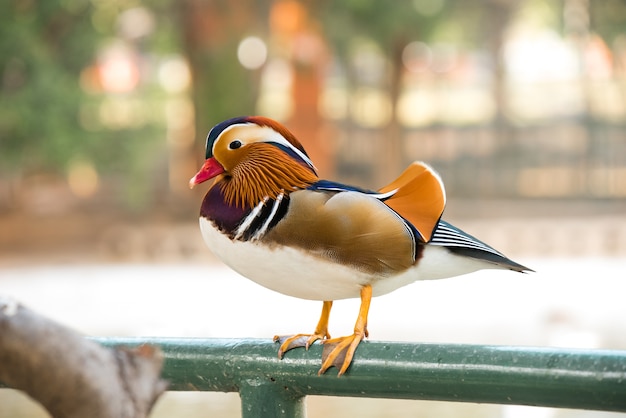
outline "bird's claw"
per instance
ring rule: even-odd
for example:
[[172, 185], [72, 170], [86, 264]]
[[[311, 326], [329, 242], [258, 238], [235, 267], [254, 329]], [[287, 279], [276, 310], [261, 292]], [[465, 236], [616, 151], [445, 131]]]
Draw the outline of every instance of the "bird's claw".
[[298, 334], [291, 336], [274, 336], [273, 341], [281, 344], [278, 351], [278, 356], [281, 360], [285, 353], [290, 350], [294, 348], [304, 347], [307, 351], [315, 341], [319, 340], [323, 340], [331, 336], [327, 334]]
[[322, 341], [323, 346], [322, 361], [322, 365], [317, 375], [323, 375], [329, 368], [334, 366], [339, 369], [338, 376], [340, 376], [344, 374], [350, 365], [355, 352], [359, 344], [366, 335], [366, 331], [362, 333], [356, 333], [350, 336], [336, 338]]

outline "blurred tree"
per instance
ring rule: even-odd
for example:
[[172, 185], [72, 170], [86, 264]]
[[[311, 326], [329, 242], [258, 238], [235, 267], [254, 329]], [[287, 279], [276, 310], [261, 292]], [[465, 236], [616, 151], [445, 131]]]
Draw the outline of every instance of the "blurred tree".
[[[377, 0], [348, 0], [328, 4], [324, 7], [316, 8], [319, 18], [323, 23], [325, 31], [343, 67], [347, 70], [349, 83], [353, 83], [357, 78], [353, 72], [354, 68], [350, 59], [355, 40], [361, 39], [376, 43], [385, 56], [387, 67], [385, 84], [381, 86], [388, 92], [391, 106], [390, 116], [385, 135], [387, 139], [385, 143], [381, 145], [378, 172], [378, 177], [386, 177], [390, 169], [396, 171], [402, 167], [404, 154], [399, 123], [396, 114], [396, 107], [402, 87], [402, 75], [404, 71], [402, 56], [407, 43], [414, 41], [429, 42], [436, 40], [441, 41], [463, 41], [469, 43], [475, 40], [476, 33], [467, 29], [479, 20], [479, 15], [475, 13], [475, 8], [462, 6], [463, 2], [451, 0], [406, 1], [390, 3]], [[444, 28], [443, 21], [450, 22]], [[461, 39], [454, 37], [462, 33]]]
[[222, 0], [184, 0], [175, 3], [178, 9], [183, 40], [183, 46], [191, 66], [194, 86], [192, 94], [196, 109], [196, 124], [198, 137], [205, 135], [212, 126], [222, 120], [239, 115], [253, 114], [258, 93], [258, 79], [240, 64], [237, 57], [237, 48], [239, 43], [245, 36], [256, 35], [267, 36], [268, 2], [248, 0], [233, 2]]
[[[403, 52], [409, 42], [418, 41], [432, 46], [449, 45], [456, 49], [481, 50], [488, 52], [493, 75], [492, 94], [496, 108], [495, 129], [503, 129], [500, 125], [505, 125], [503, 112], [505, 99], [504, 82], [504, 71], [501, 54], [506, 30], [512, 16], [523, 0], [490, 0], [480, 3], [451, 0], [420, 0], [389, 3], [377, 0], [347, 0], [330, 4], [324, 8], [318, 8], [320, 18], [324, 23], [325, 31], [331, 41], [339, 59], [348, 73], [348, 84], [359, 79], [354, 72], [354, 65], [350, 61], [355, 40], [364, 39], [377, 45], [384, 55], [387, 64], [386, 75], [382, 89], [389, 94], [391, 113], [384, 135], [386, 139], [376, 154], [378, 163], [377, 178], [388, 178], [388, 170], [399, 171], [405, 163], [401, 129], [396, 114], [396, 107], [403, 88], [402, 83], [404, 71]], [[432, 67], [433, 77], [445, 80], [446, 74]], [[511, 137], [503, 134], [502, 139]]]

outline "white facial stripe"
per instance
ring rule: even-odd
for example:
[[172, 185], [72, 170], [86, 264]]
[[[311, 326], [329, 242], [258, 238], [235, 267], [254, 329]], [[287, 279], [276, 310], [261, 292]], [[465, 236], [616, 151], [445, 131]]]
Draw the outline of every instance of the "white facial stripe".
[[[218, 139], [234, 128], [253, 125], [264, 131], [262, 137], [265, 142], [274, 142], [284, 146], [290, 149], [294, 152], [313, 169], [316, 169], [311, 160], [301, 151], [284, 138], [282, 135], [270, 127], [266, 126], [259, 126], [251, 122], [249, 123], [240, 123], [231, 125], [223, 130]], [[215, 147], [218, 141], [216, 140], [213, 145], [212, 153], [215, 153]], [[240, 140], [245, 143], [247, 138], [243, 135]]]
[[291, 149], [293, 151], [304, 161], [311, 167], [315, 170], [315, 167], [311, 160], [301, 151], [284, 138], [281, 134], [269, 127], [262, 127], [262, 129], [266, 130], [268, 134], [267, 133], [266, 139], [284, 146]]

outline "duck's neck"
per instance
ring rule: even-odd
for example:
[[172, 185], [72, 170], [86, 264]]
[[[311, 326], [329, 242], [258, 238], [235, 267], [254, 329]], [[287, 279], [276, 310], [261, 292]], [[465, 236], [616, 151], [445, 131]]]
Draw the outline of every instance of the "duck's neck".
[[266, 200], [274, 200], [281, 194], [288, 194], [296, 190], [305, 189], [319, 180], [313, 170], [294, 159], [288, 157], [280, 150], [273, 147], [258, 147], [250, 153], [250, 157], [236, 166], [229, 175], [224, 175], [215, 186], [220, 188], [226, 203], [230, 206], [240, 208], [253, 208], [260, 202]]

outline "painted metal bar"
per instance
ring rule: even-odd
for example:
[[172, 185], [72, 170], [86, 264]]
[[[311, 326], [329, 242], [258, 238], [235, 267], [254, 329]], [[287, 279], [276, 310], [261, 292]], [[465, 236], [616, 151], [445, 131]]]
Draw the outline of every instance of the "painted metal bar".
[[288, 352], [282, 361], [277, 358], [278, 345], [266, 339], [189, 339], [165, 338], [96, 338], [100, 343], [111, 346], [135, 346], [146, 343], [159, 346], [165, 354], [163, 376], [171, 382], [170, 390], [240, 392], [244, 418], [276, 416], [305, 417], [304, 400], [305, 395], [320, 395], [433, 400], [528, 405], [626, 412], [626, 351], [467, 345], [425, 344], [365, 341], [359, 346], [352, 365], [346, 374], [338, 378], [332, 369], [323, 376], [316, 375], [321, 363], [321, 346], [317, 343], [308, 351], [298, 349]]

